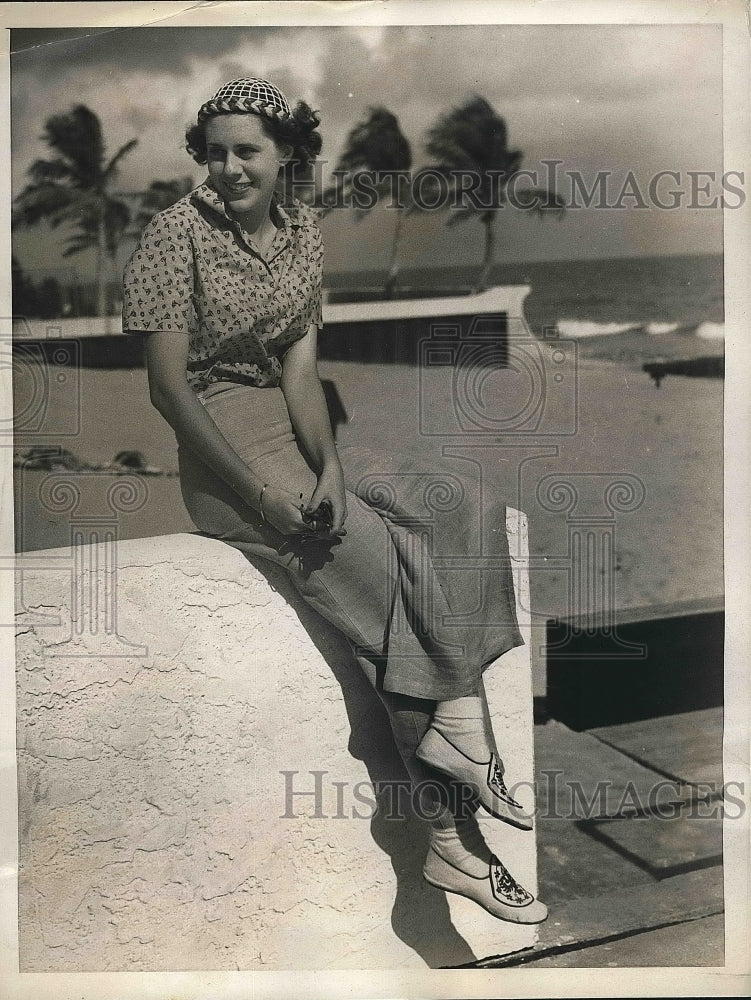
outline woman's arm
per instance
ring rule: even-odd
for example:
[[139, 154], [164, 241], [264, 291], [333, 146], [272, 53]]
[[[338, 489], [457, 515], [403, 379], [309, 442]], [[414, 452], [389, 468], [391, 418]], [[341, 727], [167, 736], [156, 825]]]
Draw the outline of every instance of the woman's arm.
[[305, 533], [309, 530], [290, 494], [271, 485], [264, 490], [265, 483], [258, 478], [230, 445], [186, 381], [185, 375], [188, 355], [188, 338], [182, 333], [159, 331], [146, 335], [146, 354], [151, 402], [172, 427], [180, 440], [185, 441], [194, 452], [251, 507], [262, 512], [266, 519], [283, 534]]
[[346, 501], [343, 475], [332, 432], [330, 419], [317, 367], [317, 327], [312, 323], [306, 335], [290, 347], [285, 356], [281, 384], [294, 430], [318, 473], [318, 485], [308, 505], [308, 510], [315, 510], [324, 499], [331, 504], [333, 515], [332, 534], [345, 534], [342, 527], [346, 516]]

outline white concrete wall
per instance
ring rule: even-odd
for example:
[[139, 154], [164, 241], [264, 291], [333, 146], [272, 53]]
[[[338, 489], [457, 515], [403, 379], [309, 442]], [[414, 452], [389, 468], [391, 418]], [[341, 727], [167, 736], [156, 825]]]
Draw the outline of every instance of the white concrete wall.
[[[323, 303], [323, 323], [335, 323], [412, 318], [423, 316], [433, 317], [505, 312], [511, 318], [523, 316], [523, 303], [530, 291], [530, 285], [492, 287], [481, 293], [460, 296], [351, 303]], [[50, 320], [18, 318], [13, 320], [13, 339], [40, 340], [59, 338], [84, 338], [94, 336], [122, 334], [121, 315], [103, 317], [83, 317], [54, 319]]]
[[[355, 785], [402, 775], [383, 710], [337, 635], [296, 600], [291, 604], [236, 549], [196, 535], [174, 535], [83, 547], [74, 561], [68, 549], [29, 553], [18, 560], [18, 678], [21, 958], [23, 971], [411, 968], [450, 966], [531, 946], [536, 930], [497, 921], [471, 902], [427, 886], [420, 873], [428, 839], [423, 822], [351, 817], [352, 809], [373, 812], [354, 797]], [[531, 781], [534, 767], [529, 646], [509, 652], [488, 674], [489, 695], [498, 740], [510, 779]], [[510, 869], [533, 891], [536, 887], [534, 836], [488, 819], [487, 835]], [[522, 626], [529, 640], [526, 521], [512, 510], [508, 520]], [[311, 797], [293, 802], [294, 818], [285, 818], [285, 771], [298, 771], [295, 788], [313, 789], [312, 771], [324, 771], [322, 803], [326, 818], [316, 818]], [[341, 782], [344, 818], [337, 818], [336, 781]], [[115, 551], [117, 570], [107, 574], [106, 558]], [[116, 631], [105, 618], [116, 609]]]

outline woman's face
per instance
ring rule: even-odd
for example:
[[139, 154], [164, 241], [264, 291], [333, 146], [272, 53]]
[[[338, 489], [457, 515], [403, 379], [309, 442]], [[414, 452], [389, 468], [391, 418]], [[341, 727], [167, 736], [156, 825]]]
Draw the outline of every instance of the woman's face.
[[288, 150], [279, 148], [275, 142], [265, 134], [260, 118], [253, 114], [227, 114], [210, 117], [206, 126], [207, 160], [209, 175], [214, 185], [227, 204], [227, 209], [235, 216], [244, 216], [256, 225], [260, 225], [268, 212], [269, 203], [277, 180], [282, 159]]

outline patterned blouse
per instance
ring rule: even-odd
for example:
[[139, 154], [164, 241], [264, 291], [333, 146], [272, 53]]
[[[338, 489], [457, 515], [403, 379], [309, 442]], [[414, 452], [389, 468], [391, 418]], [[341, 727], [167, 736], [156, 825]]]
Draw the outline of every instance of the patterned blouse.
[[313, 323], [321, 327], [322, 240], [314, 211], [295, 199], [285, 210], [274, 201], [272, 210], [280, 223], [269, 251], [264, 256], [239, 224], [226, 214], [223, 200], [207, 182], [150, 220], [124, 271], [123, 331], [134, 335], [169, 330], [189, 336], [187, 380], [196, 393], [218, 380], [240, 381], [262, 387], [278, 386], [282, 371], [280, 358], [292, 344], [303, 337]]

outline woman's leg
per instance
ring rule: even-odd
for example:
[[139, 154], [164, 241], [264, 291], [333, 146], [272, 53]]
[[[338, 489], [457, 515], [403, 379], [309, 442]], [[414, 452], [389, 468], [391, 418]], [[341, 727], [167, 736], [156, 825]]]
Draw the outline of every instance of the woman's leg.
[[[244, 551], [248, 557], [266, 559], [282, 567], [305, 600], [349, 639], [387, 708], [397, 746], [419, 794], [421, 815], [429, 817], [434, 842], [426, 866], [426, 878], [451, 891], [465, 892], [492, 912], [506, 904], [477, 895], [479, 879], [487, 896], [489, 853], [473, 818], [476, 805], [463, 780], [439, 753], [434, 760], [418, 752], [426, 737], [443, 732], [459, 741], [477, 722], [477, 702], [484, 714], [483, 693], [467, 694], [474, 689], [461, 658], [449, 650], [444, 662], [438, 664], [429, 654], [431, 636], [420, 633], [430, 615], [427, 598], [442, 597], [441, 587], [423, 586], [421, 571], [433, 569], [421, 540], [401, 526], [389, 525], [382, 516], [355, 494], [348, 495], [347, 535], [333, 544], [294, 545], [266, 524], [183, 445], [179, 451], [181, 479], [186, 506], [198, 528]], [[309, 497], [317, 481], [290, 437], [282, 408], [278, 406], [274, 421], [269, 425], [267, 449], [261, 456], [243, 455], [265, 481], [281, 482], [289, 489]], [[212, 402], [209, 408], [223, 433], [240, 451], [249, 425], [257, 436], [261, 411], [254, 422], [235, 402], [242, 403], [242, 393]], [[392, 684], [385, 686], [369, 667], [380, 659]], [[471, 880], [465, 888], [457, 887], [456, 879]], [[465, 714], [470, 701], [474, 707], [470, 715]]]
[[474, 788], [481, 804], [496, 817], [524, 830], [532, 830], [532, 817], [509, 793], [504, 778], [504, 767], [496, 745], [482, 679], [477, 693], [471, 696], [437, 702], [430, 726], [416, 752], [419, 759], [436, 769]]
[[[386, 704], [396, 743], [409, 774], [424, 797], [423, 814], [427, 816], [448, 805], [460, 816], [460, 808], [468, 809], [466, 787], [457, 793], [443, 773], [432, 769], [417, 758], [416, 751], [429, 726], [435, 701], [386, 691], [383, 683], [388, 663], [387, 640], [394, 613], [396, 583], [389, 564], [390, 536], [381, 518], [360, 499], [351, 495], [346, 535], [338, 544], [290, 547], [286, 539], [241, 502], [189, 448], [181, 444], [178, 452], [182, 491], [187, 510], [199, 529], [236, 547], [252, 560], [258, 559], [279, 565], [307, 603], [347, 638], [366, 677]], [[258, 469], [263, 475], [282, 475], [287, 485], [305, 493], [315, 487], [315, 478], [295, 447], [286, 446], [272, 454], [267, 468]], [[427, 656], [419, 645], [411, 648], [401, 645], [416, 656], [403, 664], [405, 674], [413, 663], [423, 667]], [[232, 438], [233, 425], [214, 401], [212, 408], [223, 432]]]
[[[411, 778], [420, 816], [430, 823], [430, 844], [423, 870], [425, 879], [436, 887], [471, 898], [497, 918], [518, 923], [539, 923], [547, 918], [547, 908], [518, 883], [488, 847], [477, 822], [475, 799], [467, 796], [468, 785], [453, 780], [443, 783], [436, 780], [435, 772], [416, 754], [420, 744], [435, 723], [435, 705], [431, 702], [386, 692], [379, 692], [387, 708], [396, 744]], [[473, 725], [468, 728], [460, 705], [457, 715], [446, 717], [459, 723], [456, 733], [480, 749]], [[484, 696], [475, 699], [484, 703]]]
[[[283, 567], [306, 601], [348, 637], [367, 676], [386, 706], [396, 744], [418, 797], [420, 816], [428, 820], [431, 830], [430, 847], [423, 872], [427, 880], [442, 889], [467, 895], [500, 919], [535, 922], [545, 919], [546, 909], [516, 884], [487, 848], [474, 815], [478, 804], [468, 784], [450, 778], [450, 770], [437, 770], [417, 752], [434, 725], [442, 725], [459, 740], [472, 720], [466, 720], [453, 701], [442, 701], [436, 718], [436, 701], [382, 689], [383, 646], [384, 622], [390, 622], [394, 603], [394, 580], [388, 575], [388, 563], [374, 555], [372, 536], [379, 538], [381, 546], [389, 539], [381, 518], [354, 496], [346, 536], [341, 546], [313, 547], [307, 554], [285, 551], [285, 541], [248, 509], [244, 509], [233, 493], [216, 481], [216, 476], [185, 449], [180, 449], [181, 479], [186, 505], [197, 526], [245, 552], [247, 557], [265, 559]], [[423, 664], [426, 655], [422, 649], [415, 649], [417, 663]]]
[[466, 820], [473, 816], [479, 806], [478, 800], [470, 787], [435, 769], [418, 757], [417, 750], [431, 724], [435, 707], [433, 702], [380, 690], [376, 687], [377, 692], [387, 711], [396, 746], [411, 780], [416, 807], [419, 817], [440, 828], [452, 826], [454, 821]]

